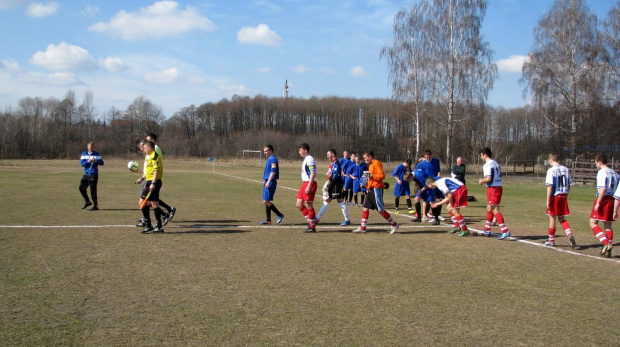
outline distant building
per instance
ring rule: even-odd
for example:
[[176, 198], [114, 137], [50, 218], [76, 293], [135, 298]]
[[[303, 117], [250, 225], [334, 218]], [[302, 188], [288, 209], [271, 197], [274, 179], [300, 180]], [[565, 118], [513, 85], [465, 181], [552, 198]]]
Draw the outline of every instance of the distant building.
[[288, 96], [289, 87], [288, 86], [288, 81], [286, 80], [285, 82], [283, 94], [286, 99]]

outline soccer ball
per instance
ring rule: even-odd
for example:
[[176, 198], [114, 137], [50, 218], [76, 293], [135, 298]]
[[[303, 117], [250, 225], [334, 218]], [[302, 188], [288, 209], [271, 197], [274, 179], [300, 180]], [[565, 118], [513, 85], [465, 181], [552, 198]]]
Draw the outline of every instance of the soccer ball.
[[139, 164], [135, 161], [131, 160], [133, 161], [129, 161], [127, 165], [128, 169], [132, 172], [138, 172], [139, 168]]

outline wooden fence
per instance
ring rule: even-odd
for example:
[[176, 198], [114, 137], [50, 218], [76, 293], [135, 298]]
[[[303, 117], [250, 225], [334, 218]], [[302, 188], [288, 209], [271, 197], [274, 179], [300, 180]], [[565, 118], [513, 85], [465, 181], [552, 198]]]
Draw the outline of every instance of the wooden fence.
[[[571, 167], [571, 175], [575, 183], [581, 183], [585, 185], [589, 183], [596, 184], [596, 177], [598, 170], [596, 166], [594, 161], [573, 161]], [[608, 164], [609, 167], [620, 173], [620, 163], [616, 162], [612, 159]]]

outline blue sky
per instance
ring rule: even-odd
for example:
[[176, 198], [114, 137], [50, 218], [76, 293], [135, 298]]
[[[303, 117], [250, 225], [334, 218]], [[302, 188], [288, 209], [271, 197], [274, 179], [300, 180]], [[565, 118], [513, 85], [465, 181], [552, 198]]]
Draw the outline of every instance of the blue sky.
[[[379, 57], [380, 48], [391, 43], [393, 18], [398, 9], [411, 7], [414, 0], [236, 0], [118, 1], [60, 0], [48, 1], [0, 0], [0, 110], [14, 109], [22, 97], [63, 98], [69, 89], [74, 90], [79, 103], [87, 91], [92, 91], [98, 113], [106, 112], [112, 107], [123, 111], [137, 97], [143, 95], [162, 108], [167, 118], [183, 107], [231, 98], [234, 94], [252, 96], [260, 94], [272, 97], [282, 96], [285, 79], [289, 84], [289, 96], [302, 98], [332, 96], [363, 98], [391, 98], [386, 60]], [[489, 97], [489, 104], [511, 108], [526, 105], [519, 81], [521, 64], [533, 45], [532, 31], [538, 21], [552, 6], [553, 0], [489, 0], [482, 33], [494, 51], [500, 75]], [[588, 0], [591, 11], [603, 20], [613, 5], [613, 1]]]

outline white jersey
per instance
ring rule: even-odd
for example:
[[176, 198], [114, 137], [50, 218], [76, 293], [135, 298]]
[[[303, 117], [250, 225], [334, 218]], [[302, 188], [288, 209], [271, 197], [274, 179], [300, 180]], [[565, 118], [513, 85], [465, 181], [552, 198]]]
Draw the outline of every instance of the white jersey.
[[491, 177], [491, 181], [487, 183], [487, 187], [502, 187], [502, 183], [501, 170], [500, 166], [494, 159], [488, 159], [483, 166], [483, 178]]
[[441, 178], [435, 181], [438, 189], [445, 195], [449, 193], [453, 193], [457, 190], [462, 186], [463, 186], [463, 183], [456, 179]]
[[[305, 181], [310, 181], [310, 178], [311, 172], [316, 172], [316, 164], [314, 158], [310, 155], [306, 155], [302, 164], [301, 171], [301, 177], [302, 181], [307, 182]], [[315, 182], [316, 180], [316, 174], [314, 180]]]
[[597, 198], [598, 196], [599, 189], [604, 188], [606, 189], [605, 196], [613, 196], [617, 189], [618, 188], [619, 178], [618, 174], [612, 169], [608, 167], [599, 170], [597, 174]]
[[552, 187], [552, 196], [565, 195], [569, 193], [569, 188], [573, 183], [572, 178], [568, 169], [564, 166], [558, 164], [548, 169], [545, 184]]

